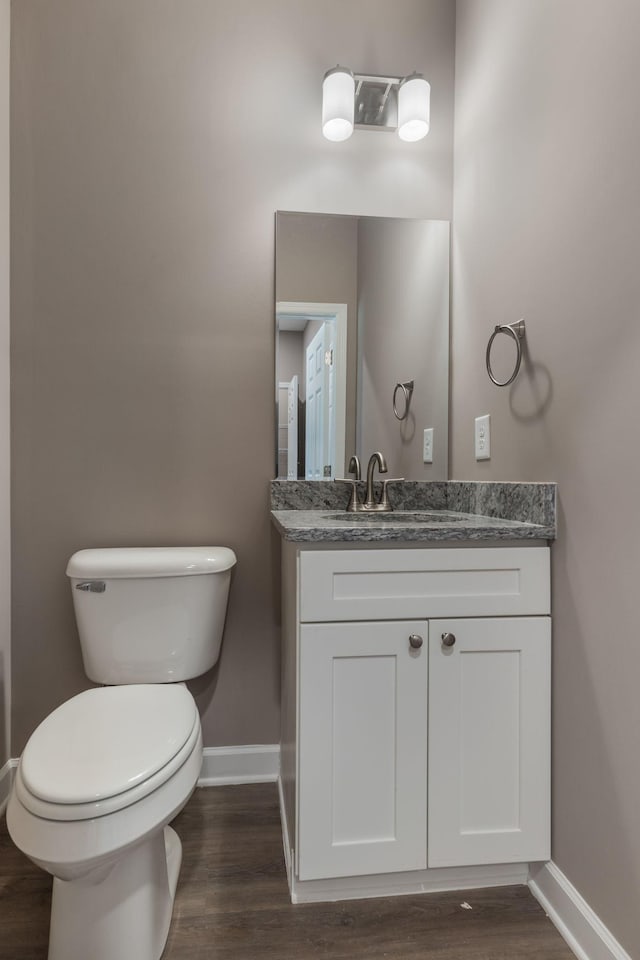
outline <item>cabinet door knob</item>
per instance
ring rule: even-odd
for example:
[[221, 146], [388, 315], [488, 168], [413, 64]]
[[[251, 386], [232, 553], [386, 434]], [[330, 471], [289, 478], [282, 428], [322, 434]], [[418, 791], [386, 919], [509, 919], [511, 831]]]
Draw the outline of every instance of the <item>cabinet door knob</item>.
[[413, 634], [409, 636], [409, 641], [411, 648], [416, 649], [422, 648], [423, 642], [423, 638], [417, 634]]
[[456, 638], [454, 634], [447, 632], [443, 633], [441, 637], [442, 643], [445, 647], [453, 647], [456, 641]]

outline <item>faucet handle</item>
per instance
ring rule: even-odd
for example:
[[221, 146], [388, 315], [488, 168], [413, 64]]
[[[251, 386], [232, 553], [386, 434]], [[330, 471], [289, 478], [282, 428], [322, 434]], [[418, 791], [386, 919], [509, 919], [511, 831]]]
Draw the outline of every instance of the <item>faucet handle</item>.
[[350, 459], [348, 468], [348, 472], [354, 474], [356, 482], [361, 480], [361, 468], [360, 461], [357, 455], [354, 454]]
[[380, 500], [380, 508], [384, 511], [392, 511], [393, 509], [388, 498], [388, 492], [387, 488], [389, 484], [400, 482], [404, 482], [405, 478], [390, 478], [381, 480], [382, 490]]
[[349, 502], [346, 509], [349, 512], [359, 512], [362, 507], [358, 497], [358, 479], [344, 478], [335, 478], [334, 482], [351, 485], [351, 494]]

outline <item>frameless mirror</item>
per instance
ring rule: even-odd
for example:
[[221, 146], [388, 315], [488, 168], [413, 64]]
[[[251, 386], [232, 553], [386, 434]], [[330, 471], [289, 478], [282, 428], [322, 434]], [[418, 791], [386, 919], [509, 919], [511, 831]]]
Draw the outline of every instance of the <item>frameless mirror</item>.
[[344, 476], [351, 456], [356, 452], [364, 466], [373, 451], [383, 451], [392, 474], [411, 480], [442, 480], [447, 479], [449, 371], [449, 222], [301, 213], [278, 212], [276, 216], [276, 357], [275, 390], [277, 420], [276, 479], [327, 479]]

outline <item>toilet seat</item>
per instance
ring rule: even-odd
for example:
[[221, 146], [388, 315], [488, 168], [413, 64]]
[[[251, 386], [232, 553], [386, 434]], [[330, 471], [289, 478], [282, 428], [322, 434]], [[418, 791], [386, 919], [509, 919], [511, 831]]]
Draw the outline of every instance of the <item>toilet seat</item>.
[[91, 689], [69, 700], [47, 717], [32, 735], [23, 753], [15, 783], [17, 795], [25, 808], [38, 817], [62, 821], [85, 820], [106, 815], [129, 806], [161, 787], [190, 757], [200, 735], [199, 715], [193, 698], [184, 685], [143, 684]]

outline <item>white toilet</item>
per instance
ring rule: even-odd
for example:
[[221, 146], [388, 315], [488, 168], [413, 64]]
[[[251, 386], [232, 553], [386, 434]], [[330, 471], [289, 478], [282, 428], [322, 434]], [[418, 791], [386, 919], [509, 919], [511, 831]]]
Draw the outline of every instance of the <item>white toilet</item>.
[[235, 554], [225, 546], [182, 548], [135, 548], [84, 550], [72, 555], [68, 567], [86, 674], [94, 682], [111, 685], [85, 691], [60, 706], [40, 724], [24, 748], [7, 809], [7, 826], [14, 842], [33, 861], [54, 876], [48, 960], [158, 960], [166, 943], [181, 859], [181, 841], [168, 823], [184, 807], [196, 784], [202, 762], [202, 739], [199, 715], [193, 698], [182, 681], [205, 673], [218, 659]]

